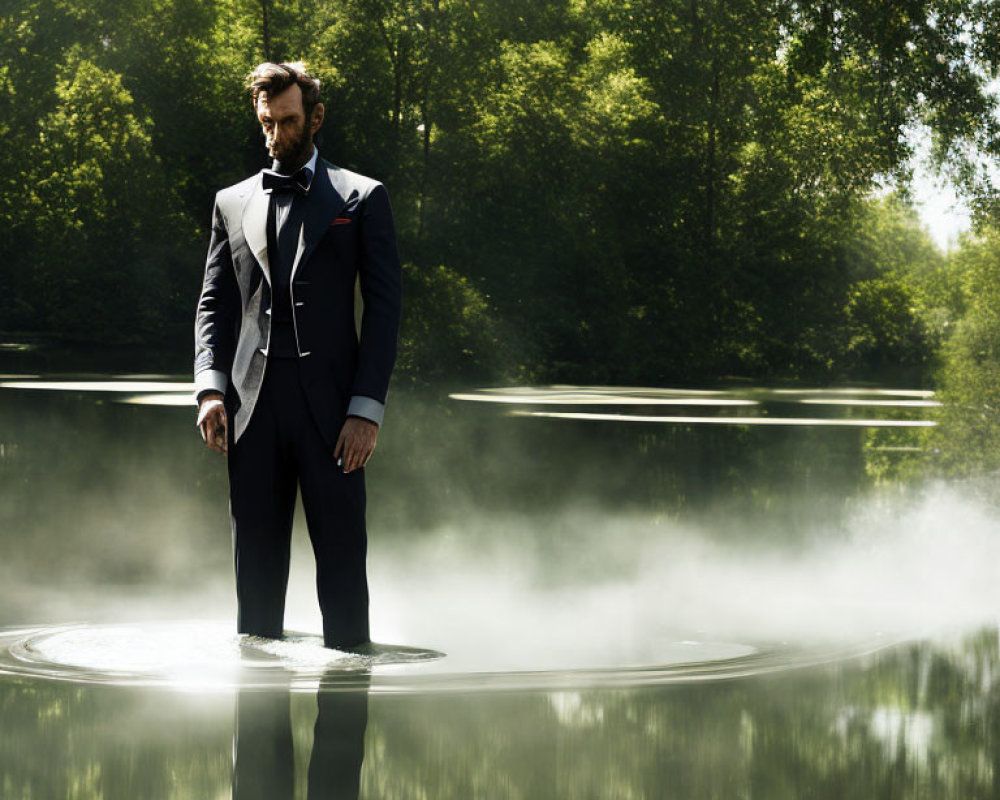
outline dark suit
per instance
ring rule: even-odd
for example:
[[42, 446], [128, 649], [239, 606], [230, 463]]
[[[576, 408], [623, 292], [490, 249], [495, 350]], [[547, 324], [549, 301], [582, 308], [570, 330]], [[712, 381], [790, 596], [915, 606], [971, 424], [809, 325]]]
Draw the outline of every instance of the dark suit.
[[[292, 516], [297, 484], [301, 484], [304, 508], [317, 561], [317, 580], [327, 645], [349, 645], [368, 639], [364, 471], [343, 474], [334, 464], [333, 449], [348, 413], [381, 422], [396, 350], [401, 308], [401, 273], [388, 194], [382, 184], [319, 159], [307, 195], [295, 199], [293, 264], [283, 263], [288, 292], [273, 292], [276, 251], [267, 234], [269, 196], [263, 189], [260, 173], [217, 193], [204, 280], [195, 326], [195, 393], [213, 389], [224, 392], [228, 419], [230, 496], [241, 632], [281, 636]], [[294, 330], [291, 359], [270, 356], [272, 297], [286, 297]], [[364, 304], [359, 342], [354, 315], [354, 284], [358, 277]]]

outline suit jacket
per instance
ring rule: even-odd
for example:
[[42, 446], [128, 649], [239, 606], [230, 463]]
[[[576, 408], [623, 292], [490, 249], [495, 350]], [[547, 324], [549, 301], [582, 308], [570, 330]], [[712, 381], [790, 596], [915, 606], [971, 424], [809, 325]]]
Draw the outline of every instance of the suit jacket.
[[[332, 447], [349, 412], [380, 423], [396, 354], [401, 312], [401, 271], [388, 195], [383, 184], [320, 159], [307, 196], [290, 281], [293, 321], [305, 394], [324, 439]], [[246, 429], [255, 406], [265, 370], [270, 330], [271, 286], [266, 230], [269, 195], [263, 191], [261, 172], [217, 192], [204, 280], [195, 323], [195, 394], [210, 388], [223, 392], [235, 443]], [[359, 342], [354, 315], [354, 288], [357, 275], [364, 305]]]

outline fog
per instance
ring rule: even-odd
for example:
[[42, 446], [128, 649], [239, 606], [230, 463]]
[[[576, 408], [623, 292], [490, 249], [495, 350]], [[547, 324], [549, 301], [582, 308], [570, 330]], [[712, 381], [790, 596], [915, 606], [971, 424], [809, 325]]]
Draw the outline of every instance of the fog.
[[[1000, 608], [998, 513], [980, 486], [941, 483], [901, 490], [865, 488], [856, 476], [859, 447], [854, 431], [745, 433], [741, 430], [669, 434], [649, 445], [648, 434], [617, 423], [511, 418], [486, 405], [400, 395], [398, 417], [390, 417], [367, 477], [369, 492], [369, 570], [373, 637], [379, 641], [444, 650], [449, 671], [491, 672], [629, 667], [703, 658], [727, 644], [769, 647], [862, 646], [991, 624]], [[235, 615], [224, 462], [201, 445], [188, 408], [105, 402], [94, 395], [8, 391], [2, 395], [4, 419], [15, 421], [4, 436], [2, 514], [5, 551], [0, 607], [5, 625], [76, 622], [113, 623], [191, 619], [231, 622]], [[309, 633], [320, 630], [311, 553], [300, 508], [296, 518], [285, 628]], [[724, 461], [737, 448], [764, 455], [736, 470]]]

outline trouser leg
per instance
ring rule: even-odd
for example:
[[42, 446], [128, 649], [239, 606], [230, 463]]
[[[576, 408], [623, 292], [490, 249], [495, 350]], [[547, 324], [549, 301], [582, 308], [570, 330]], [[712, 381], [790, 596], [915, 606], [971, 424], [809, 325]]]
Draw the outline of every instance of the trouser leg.
[[360, 470], [348, 475], [341, 475], [339, 480], [328, 482], [325, 489], [315, 483], [307, 501], [306, 481], [303, 481], [303, 499], [311, 541], [316, 560], [316, 578], [319, 603], [323, 616], [324, 640], [327, 647], [349, 647], [369, 641], [369, 596], [366, 571], [367, 540], [365, 526], [365, 497], [364, 474]]
[[296, 493], [296, 465], [292, 448], [286, 439], [282, 417], [286, 412], [284, 399], [291, 381], [293, 388], [298, 384], [294, 362], [287, 363], [276, 360], [268, 365], [261, 391], [249, 425], [240, 440], [230, 447], [228, 458], [230, 485], [230, 505], [238, 605], [238, 632], [279, 639], [283, 634], [283, 624], [290, 555], [290, 543]]
[[366, 570], [367, 539], [365, 518], [366, 500], [364, 468], [345, 475], [336, 464], [332, 448], [326, 445], [307, 408], [300, 418], [300, 435], [296, 437], [303, 505], [316, 562], [317, 591], [323, 619], [325, 645], [329, 647], [349, 647], [369, 641], [369, 597]]

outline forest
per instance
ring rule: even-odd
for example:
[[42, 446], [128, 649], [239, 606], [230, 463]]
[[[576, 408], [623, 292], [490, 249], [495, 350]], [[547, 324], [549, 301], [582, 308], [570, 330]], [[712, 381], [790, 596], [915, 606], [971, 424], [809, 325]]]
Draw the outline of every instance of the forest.
[[[259, 62], [303, 60], [321, 80], [327, 113], [318, 147], [329, 161], [383, 180], [392, 199], [404, 269], [404, 310], [398, 379], [418, 383], [452, 380], [678, 385], [745, 380], [832, 384], [846, 380], [930, 388], [991, 430], [1000, 398], [1000, 202], [992, 168], [1000, 152], [997, 88], [1000, 6], [983, 0], [340, 0], [7, 0], [0, 14], [0, 133], [6, 149], [0, 165], [0, 329], [9, 337], [43, 335], [67, 341], [171, 348], [187, 364], [214, 193], [268, 164], [244, 76]], [[912, 195], [915, 130], [930, 136], [933, 166], [954, 184], [973, 211], [973, 229], [945, 254], [920, 224]], [[983, 431], [965, 425], [966, 435], [983, 449]], [[1000, 446], [982, 456], [1000, 467]]]

